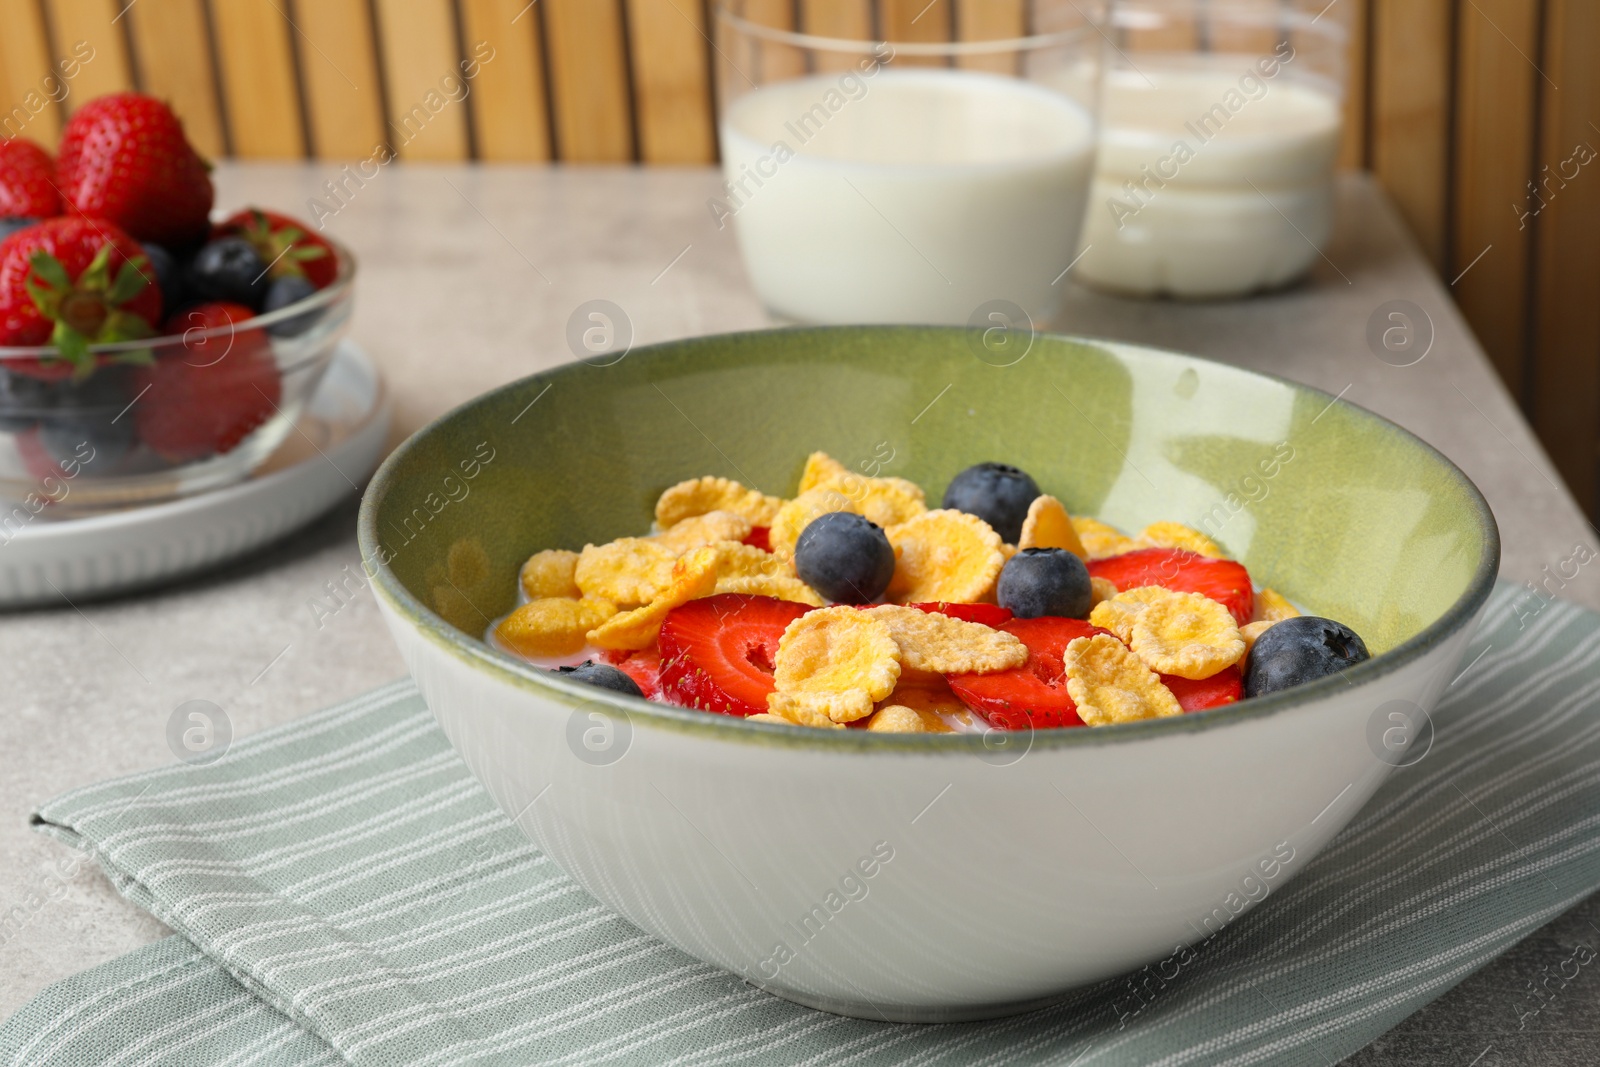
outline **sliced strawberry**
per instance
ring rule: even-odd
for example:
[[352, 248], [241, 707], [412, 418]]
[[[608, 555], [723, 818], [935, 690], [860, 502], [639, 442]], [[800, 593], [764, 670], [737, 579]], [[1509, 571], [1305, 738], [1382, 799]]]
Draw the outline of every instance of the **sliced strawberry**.
[[661, 664], [660, 654], [649, 649], [640, 651], [618, 651], [608, 650], [602, 653], [602, 658], [628, 675], [639, 687], [644, 699], [653, 699], [660, 691], [659, 679]]
[[767, 695], [774, 691], [772, 667], [780, 637], [788, 624], [810, 609], [806, 605], [767, 597], [738, 594], [722, 594], [689, 602], [667, 613], [658, 640], [661, 661], [660, 690], [671, 703], [707, 711], [742, 716], [767, 712]]
[[1221, 603], [1228, 608], [1241, 626], [1250, 620], [1253, 608], [1253, 592], [1250, 576], [1244, 567], [1235, 561], [1211, 558], [1184, 550], [1165, 548], [1148, 548], [1087, 562], [1090, 576], [1110, 580], [1120, 591], [1146, 586], [1158, 586], [1175, 591], [1199, 593]]
[[259, 328], [237, 328], [255, 314], [242, 305], [217, 302], [197, 305], [168, 319], [165, 330], [183, 338], [182, 347], [163, 352], [153, 364], [134, 369], [135, 417], [141, 439], [161, 456], [177, 462], [228, 452], [275, 413], [281, 393], [280, 372], [266, 336]]
[[749, 535], [742, 540], [744, 544], [759, 548], [765, 551], [771, 551], [770, 540], [770, 528], [766, 526], [753, 526]]
[[1022, 667], [996, 673], [951, 675], [946, 680], [959, 698], [998, 730], [1080, 726], [1075, 703], [1067, 692], [1063, 661], [1064, 648], [1074, 639], [1108, 632], [1081, 620], [1056, 617], [1012, 619], [995, 628], [1016, 635], [1029, 648], [1028, 660]]
[[1242, 674], [1238, 666], [1229, 666], [1217, 674], [1202, 680], [1191, 680], [1172, 675], [1161, 675], [1160, 679], [1174, 695], [1185, 712], [1201, 711], [1234, 703], [1242, 699]]
[[944, 602], [911, 603], [909, 606], [926, 612], [943, 614], [965, 621], [977, 623], [996, 629], [1013, 618], [1013, 613], [1008, 609], [993, 604]]

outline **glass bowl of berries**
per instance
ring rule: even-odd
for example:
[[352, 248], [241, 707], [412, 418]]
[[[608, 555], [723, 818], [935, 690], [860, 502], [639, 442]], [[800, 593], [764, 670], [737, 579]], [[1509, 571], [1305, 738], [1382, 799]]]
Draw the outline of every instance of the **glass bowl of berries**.
[[173, 499], [240, 481], [267, 458], [289, 434], [328, 366], [349, 321], [356, 264], [349, 251], [292, 218], [254, 207], [216, 219], [209, 169], [185, 138], [179, 118], [160, 100], [132, 92], [93, 99], [73, 112], [55, 155], [22, 138], [0, 142], [0, 496], [8, 523], [44, 514], [59, 517]]

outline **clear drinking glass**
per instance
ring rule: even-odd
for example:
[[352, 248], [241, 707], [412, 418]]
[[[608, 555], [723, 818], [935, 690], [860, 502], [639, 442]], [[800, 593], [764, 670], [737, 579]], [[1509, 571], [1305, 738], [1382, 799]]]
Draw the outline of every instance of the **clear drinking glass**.
[[1332, 230], [1334, 168], [1340, 140], [1349, 5], [1319, 0], [1115, 0], [1111, 9], [1100, 150], [1075, 280], [1127, 294], [1209, 298], [1232, 296], [1284, 285], [1300, 277], [1317, 258]]
[[753, 283], [770, 312], [779, 319], [815, 323], [968, 323], [981, 308], [1001, 300], [1038, 322], [1052, 315], [1077, 243], [1093, 166], [1102, 37], [1093, 20], [1104, 8], [1094, 0], [1031, 4], [1033, 23], [999, 20], [999, 34], [970, 25], [951, 26], [951, 4], [930, 5], [911, 29], [918, 34], [972, 39], [909, 42], [878, 40], [866, 25], [855, 37], [793, 31], [772, 23], [770, 13], [792, 7], [755, 0], [724, 0], [716, 12], [717, 96], [725, 185], [709, 206], [720, 226], [733, 226]]

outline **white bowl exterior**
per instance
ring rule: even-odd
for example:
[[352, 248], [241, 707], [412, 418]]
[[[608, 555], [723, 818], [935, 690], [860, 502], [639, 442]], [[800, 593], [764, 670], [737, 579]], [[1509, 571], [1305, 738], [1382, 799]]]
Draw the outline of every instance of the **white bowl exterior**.
[[535, 693], [469, 660], [411, 625], [380, 595], [386, 618], [421, 692], [465, 763], [522, 831], [590, 893], [640, 927], [685, 951], [789, 999], [865, 1018], [935, 1022], [1005, 1014], [1154, 961], [1174, 959], [1297, 875], [1393, 770], [1368, 743], [1370, 723], [1386, 701], [1406, 700], [1432, 711], [1476, 626], [1464, 626], [1409, 663], [1370, 682], [1303, 707], [1192, 731], [1172, 730], [1110, 743], [1032, 749], [1007, 766], [965, 751], [926, 753], [817, 749], [708, 738], [632, 716], [622, 756], [604, 767], [577, 758], [568, 727], [578, 701]]

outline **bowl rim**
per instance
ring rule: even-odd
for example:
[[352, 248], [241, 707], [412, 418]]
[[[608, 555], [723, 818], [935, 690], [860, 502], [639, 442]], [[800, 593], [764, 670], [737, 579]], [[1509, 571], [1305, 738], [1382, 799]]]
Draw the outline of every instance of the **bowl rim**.
[[[1459, 480], [1473, 505], [1484, 553], [1464, 592], [1436, 620], [1395, 647], [1339, 673], [1294, 688], [1199, 712], [1099, 727], [936, 734], [873, 733], [863, 730], [825, 730], [784, 724], [764, 723], [612, 693], [565, 679], [457, 629], [412, 595], [377, 555], [376, 511], [409, 452], [435, 429], [468, 410], [532, 382], [581, 372], [586, 364], [576, 360], [518, 379], [464, 402], [418, 429], [387, 456], [363, 492], [357, 528], [361, 565], [381, 602], [430, 642], [501, 681], [546, 698], [621, 714], [629, 721], [712, 739], [840, 752], [997, 753], [996, 736], [1002, 749], [1014, 738], [1027, 738], [1024, 751], [1122, 743], [1220, 728], [1315, 704], [1326, 696], [1356, 688], [1412, 664], [1471, 622], [1489, 597], [1498, 574], [1502, 550], [1498, 526], [1486, 499], [1468, 476], [1437, 448], [1385, 417], [1313, 386], [1205, 357], [1152, 346], [1068, 334], [1044, 333], [1041, 337], [1055, 341], [1211, 363], [1235, 372], [1255, 375], [1350, 408], [1361, 417], [1421, 447]], [[782, 332], [801, 335], [847, 332], [963, 332], [963, 327], [876, 325], [791, 327]], [[707, 339], [701, 335], [632, 349], [630, 358], [651, 359]], [[714, 335], [719, 341], [753, 338], [774, 330], [753, 330]]]
[[[191, 328], [180, 334], [166, 334], [133, 340], [90, 345], [87, 351], [93, 355], [114, 355], [147, 349], [188, 348], [214, 339], [233, 335], [242, 330], [263, 330], [311, 311], [327, 307], [352, 289], [358, 268], [357, 258], [348, 246], [325, 234], [319, 236], [331, 246], [337, 259], [338, 271], [332, 282], [302, 299], [275, 311], [255, 315], [243, 322], [203, 330]], [[46, 344], [35, 346], [0, 346], [0, 368], [8, 361], [59, 359], [57, 345]]]

